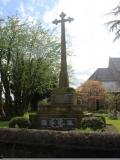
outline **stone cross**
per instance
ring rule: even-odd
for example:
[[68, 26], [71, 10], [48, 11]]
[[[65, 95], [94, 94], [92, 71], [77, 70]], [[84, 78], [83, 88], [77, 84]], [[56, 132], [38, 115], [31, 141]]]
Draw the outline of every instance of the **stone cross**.
[[58, 20], [56, 19], [52, 22], [57, 25], [59, 23], [61, 23], [61, 68], [59, 80], [59, 88], [65, 88], [69, 87], [69, 82], [67, 70], [67, 66], [66, 53], [66, 48], [65, 33], [65, 22], [69, 21], [67, 22], [71, 23], [69, 22], [73, 21], [73, 18], [67, 17], [69, 18], [65, 19], [66, 14], [62, 12], [60, 15], [61, 19], [62, 20]]

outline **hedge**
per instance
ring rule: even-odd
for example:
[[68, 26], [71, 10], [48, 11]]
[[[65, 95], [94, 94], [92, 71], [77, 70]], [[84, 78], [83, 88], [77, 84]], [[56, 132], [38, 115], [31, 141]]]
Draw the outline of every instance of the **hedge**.
[[30, 126], [30, 122], [27, 118], [23, 117], [16, 117], [12, 118], [9, 122], [9, 128], [16, 128], [17, 125], [17, 128], [29, 128]]
[[101, 129], [103, 129], [106, 125], [106, 123], [104, 117], [98, 116], [94, 117], [93, 116], [89, 117], [86, 117], [82, 118], [81, 123], [81, 128], [86, 129], [86, 128], [90, 128], [94, 130]]
[[120, 134], [90, 133], [79, 133], [75, 131], [62, 131], [64, 132], [58, 131], [50, 131], [26, 129], [0, 129], [0, 149], [1, 147], [0, 154], [5, 158], [9, 157], [10, 158], [15, 158], [15, 157], [19, 158], [23, 157], [24, 158], [94, 158], [92, 157], [99, 158], [116, 158], [120, 157]]

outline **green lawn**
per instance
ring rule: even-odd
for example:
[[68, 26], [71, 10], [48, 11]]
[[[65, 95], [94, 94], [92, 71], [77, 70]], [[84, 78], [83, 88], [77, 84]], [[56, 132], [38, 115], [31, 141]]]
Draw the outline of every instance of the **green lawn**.
[[105, 117], [106, 119], [106, 124], [112, 124], [118, 131], [120, 134], [120, 120], [112, 120], [107, 117]]
[[9, 122], [10, 121], [0, 121], [0, 128], [8, 128], [9, 124], [8, 126]]

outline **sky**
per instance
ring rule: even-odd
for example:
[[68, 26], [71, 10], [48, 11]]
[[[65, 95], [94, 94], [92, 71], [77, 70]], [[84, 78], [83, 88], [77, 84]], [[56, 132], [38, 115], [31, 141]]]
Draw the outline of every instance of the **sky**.
[[119, 0], [0, 0], [0, 18], [5, 18], [8, 16], [17, 14], [21, 16], [21, 18], [28, 18], [28, 20], [35, 22], [35, 19], [39, 19], [46, 28], [53, 30], [57, 30], [58, 33], [60, 33], [60, 25], [55, 25], [51, 23], [55, 18], [60, 19], [59, 15], [62, 11], [66, 14], [66, 18], [70, 16], [75, 20], [70, 23], [66, 22], [66, 40], [68, 44], [68, 47], [72, 54], [72, 55], [68, 57], [68, 63], [72, 64], [73, 72], [73, 83], [71, 86], [77, 87], [84, 82], [94, 73], [97, 68], [104, 68], [108, 67], [109, 57], [120, 57], [120, 40], [113, 42], [114, 37], [114, 33], [109, 33], [109, 29], [105, 23], [111, 21], [114, 17], [107, 15], [114, 8], [119, 4]]

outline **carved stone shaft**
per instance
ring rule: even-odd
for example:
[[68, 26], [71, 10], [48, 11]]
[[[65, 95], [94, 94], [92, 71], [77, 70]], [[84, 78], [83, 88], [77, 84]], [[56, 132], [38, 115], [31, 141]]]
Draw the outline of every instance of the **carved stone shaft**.
[[60, 14], [61, 20], [57, 20], [57, 19], [52, 22], [57, 25], [59, 23], [61, 23], [61, 69], [59, 79], [59, 88], [68, 88], [69, 86], [69, 82], [67, 69], [67, 65], [66, 52], [66, 48], [65, 33], [65, 22], [68, 22], [66, 21], [71, 22], [73, 19], [69, 17], [68, 18], [68, 19], [63, 18], [66, 16], [63, 12]]
[[59, 80], [59, 88], [68, 87], [69, 87], [69, 82], [67, 69], [67, 65], [66, 52], [66, 48], [65, 33], [65, 27], [64, 18], [62, 15], [61, 19], [62, 17], [61, 30], [61, 68]]

